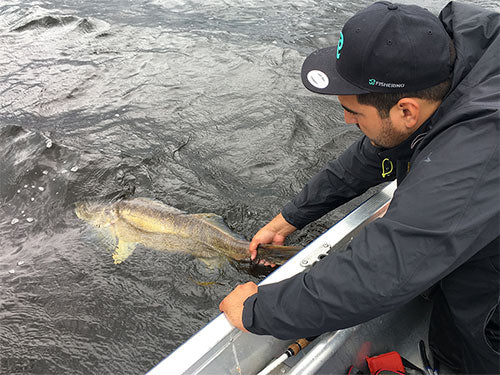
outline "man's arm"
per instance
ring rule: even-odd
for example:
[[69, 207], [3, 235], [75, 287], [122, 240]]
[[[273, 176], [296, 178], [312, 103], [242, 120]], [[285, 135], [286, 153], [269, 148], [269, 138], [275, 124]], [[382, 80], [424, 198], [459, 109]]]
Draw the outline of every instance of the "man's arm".
[[293, 200], [286, 204], [281, 213], [277, 215], [274, 219], [258, 231], [253, 238], [249, 247], [252, 259], [256, 258], [258, 245], [269, 243], [282, 245], [288, 235], [322, 216], [331, 210], [366, 191], [367, 189], [384, 181], [381, 175], [380, 160], [377, 153], [379, 149], [375, 148], [366, 137], [362, 137], [356, 142], [337, 159], [328, 163], [322, 170], [312, 177], [302, 190]]
[[241, 318], [245, 328], [256, 334], [269, 334], [282, 339], [315, 335], [328, 331], [350, 327], [390, 311], [407, 302], [456, 269], [499, 235], [500, 222], [499, 215], [500, 197], [498, 193], [499, 180], [498, 165], [498, 132], [488, 132], [488, 128], [463, 127], [461, 138], [444, 135], [415, 160], [414, 168], [398, 188], [385, 216], [367, 225], [354, 239], [346, 250], [330, 254], [319, 262], [310, 270], [278, 283], [261, 286], [258, 292], [245, 300]]
[[379, 149], [373, 146], [367, 137], [363, 136], [346, 150], [335, 160], [329, 162], [325, 167], [312, 177], [296, 197], [285, 205], [281, 213], [284, 219], [296, 228], [300, 229], [341, 205], [365, 192], [369, 188], [394, 178], [383, 179], [381, 172], [381, 161], [378, 155]]
[[[331, 162], [310, 180], [299, 195], [285, 207], [284, 211], [288, 218], [281, 213], [256, 233], [251, 242], [250, 247], [251, 259], [255, 259], [258, 245], [262, 243], [284, 244], [285, 238], [297, 229], [293, 220], [297, 220], [299, 225], [303, 226], [353, 197], [363, 193], [366, 189], [384, 181], [381, 177], [379, 161], [376, 148], [372, 146], [367, 137], [363, 137], [346, 150], [339, 159]], [[219, 307], [233, 325], [238, 328], [246, 331], [242, 323], [243, 304], [247, 298], [257, 293], [257, 287], [252, 291], [246, 283], [244, 290], [239, 286], [222, 301]], [[349, 168], [353, 170], [349, 173], [345, 168]], [[327, 209], [319, 209], [323, 204]]]

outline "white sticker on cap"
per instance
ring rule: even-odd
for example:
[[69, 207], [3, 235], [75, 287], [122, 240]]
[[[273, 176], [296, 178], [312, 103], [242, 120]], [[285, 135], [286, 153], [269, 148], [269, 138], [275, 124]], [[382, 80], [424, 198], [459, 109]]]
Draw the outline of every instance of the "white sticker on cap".
[[310, 84], [317, 88], [322, 89], [326, 88], [328, 86], [329, 82], [328, 76], [323, 72], [318, 70], [312, 70], [307, 73], [307, 78]]

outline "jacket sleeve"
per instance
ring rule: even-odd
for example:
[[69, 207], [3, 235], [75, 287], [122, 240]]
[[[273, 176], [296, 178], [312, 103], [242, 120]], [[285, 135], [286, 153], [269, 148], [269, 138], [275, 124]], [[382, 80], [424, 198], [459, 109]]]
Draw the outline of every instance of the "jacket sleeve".
[[362, 194], [369, 188], [385, 181], [382, 177], [380, 160], [377, 154], [377, 148], [372, 145], [367, 137], [363, 137], [352, 145], [337, 159], [329, 162], [323, 169], [310, 179], [301, 192], [292, 200], [285, 205], [282, 211], [283, 217], [291, 224], [299, 229], [353, 198]]
[[491, 125], [474, 128], [461, 127], [454, 133], [441, 136], [423, 150], [415, 160], [413, 169], [397, 189], [386, 215], [366, 226], [344, 251], [329, 254], [309, 270], [277, 283], [260, 286], [257, 294], [248, 298], [244, 304], [243, 319], [244, 327], [255, 334], [268, 334], [284, 339], [310, 336], [359, 324], [401, 306], [437, 282], [465, 262], [499, 235], [500, 179], [498, 140], [500, 136], [495, 112], [487, 119], [496, 123], [494, 132]]

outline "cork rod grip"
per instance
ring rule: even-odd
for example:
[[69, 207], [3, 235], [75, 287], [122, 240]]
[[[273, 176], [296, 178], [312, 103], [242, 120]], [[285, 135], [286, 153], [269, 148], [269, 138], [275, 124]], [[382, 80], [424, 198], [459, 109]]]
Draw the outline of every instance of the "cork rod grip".
[[304, 349], [310, 342], [310, 341], [305, 338], [302, 338], [297, 340], [288, 347], [288, 350], [292, 353], [290, 353], [292, 356], [297, 354], [300, 350]]

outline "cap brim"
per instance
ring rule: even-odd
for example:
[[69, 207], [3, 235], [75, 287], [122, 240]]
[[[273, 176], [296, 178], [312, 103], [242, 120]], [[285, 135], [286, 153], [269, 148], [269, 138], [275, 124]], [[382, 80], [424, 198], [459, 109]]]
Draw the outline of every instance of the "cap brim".
[[327, 47], [329, 48], [320, 49], [310, 54], [303, 63], [301, 74], [303, 85], [309, 90], [316, 93], [334, 95], [352, 95], [368, 93], [369, 91], [356, 86], [343, 79], [336, 70], [336, 59], [337, 47]]

